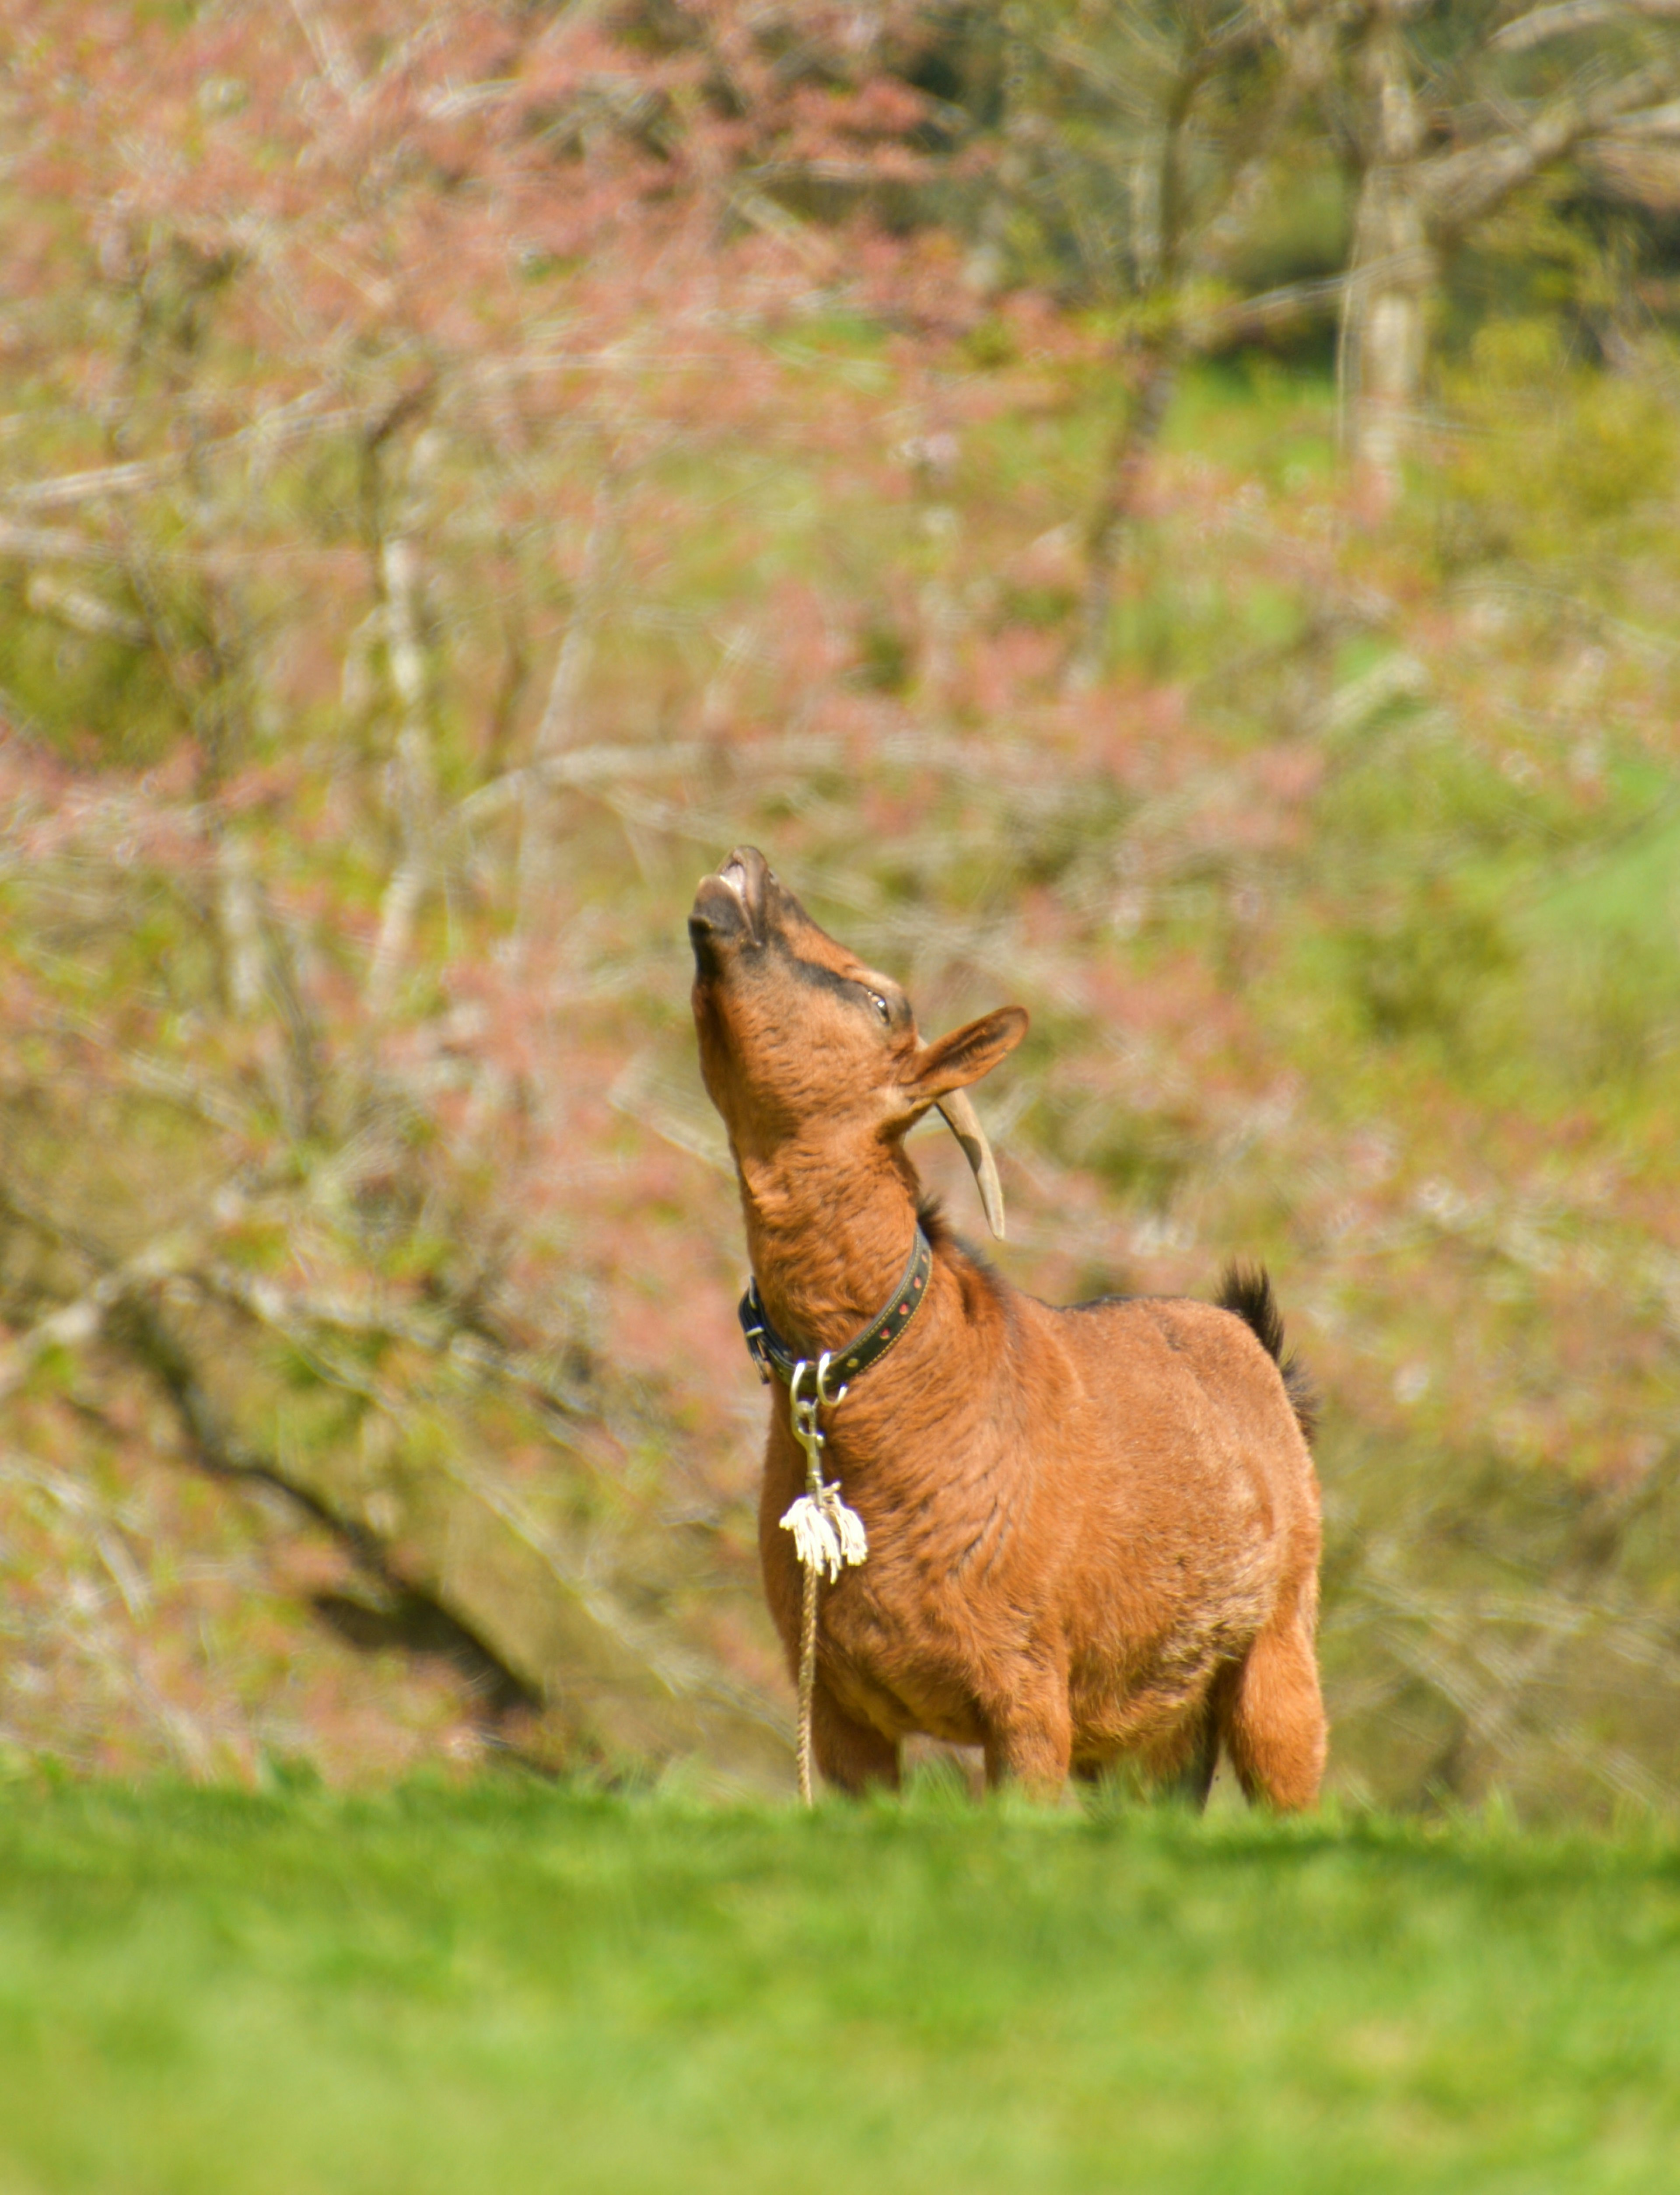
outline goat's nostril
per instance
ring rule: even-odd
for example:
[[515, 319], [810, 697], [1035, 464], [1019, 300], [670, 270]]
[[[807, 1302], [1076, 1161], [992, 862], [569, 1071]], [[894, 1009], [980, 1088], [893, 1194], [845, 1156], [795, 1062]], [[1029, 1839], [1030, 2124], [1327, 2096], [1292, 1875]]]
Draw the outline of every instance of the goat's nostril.
[[745, 903], [746, 872], [745, 865], [738, 859], [732, 857], [719, 872], [720, 879]]

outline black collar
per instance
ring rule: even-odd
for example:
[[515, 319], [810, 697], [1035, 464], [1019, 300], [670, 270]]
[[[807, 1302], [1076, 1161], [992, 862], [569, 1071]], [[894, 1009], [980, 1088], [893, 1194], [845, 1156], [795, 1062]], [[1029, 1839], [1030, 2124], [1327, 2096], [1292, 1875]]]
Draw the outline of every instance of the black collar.
[[[918, 1223], [909, 1262], [895, 1291], [879, 1313], [848, 1345], [826, 1354], [834, 1374], [844, 1381], [867, 1369], [893, 1346], [926, 1296], [934, 1258], [930, 1243]], [[751, 1282], [739, 1305], [739, 1316], [747, 1345], [766, 1384], [773, 1373], [790, 1385], [803, 1357], [774, 1331], [765, 1311], [756, 1281]]]

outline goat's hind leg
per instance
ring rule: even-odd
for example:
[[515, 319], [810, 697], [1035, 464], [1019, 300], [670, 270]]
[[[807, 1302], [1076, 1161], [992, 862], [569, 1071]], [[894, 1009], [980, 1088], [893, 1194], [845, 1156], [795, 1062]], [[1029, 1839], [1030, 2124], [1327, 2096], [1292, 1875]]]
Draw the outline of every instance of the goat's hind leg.
[[1151, 1800], [1177, 1804], [1200, 1813], [1205, 1809], [1215, 1776], [1223, 1731], [1224, 1697], [1233, 1672], [1222, 1668], [1200, 1699], [1185, 1713], [1182, 1720], [1142, 1749], [1139, 1762]]
[[1189, 1807], [1198, 1813], [1205, 1811], [1216, 1773], [1221, 1737], [1219, 1721], [1211, 1708], [1205, 1713], [1188, 1747], [1176, 1761], [1163, 1770], [1156, 1783], [1157, 1796]]
[[1223, 1715], [1224, 1736], [1233, 1764], [1246, 1796], [1282, 1811], [1301, 1811], [1316, 1805], [1326, 1760], [1326, 1727], [1311, 1628], [1299, 1608], [1283, 1609], [1257, 1636], [1246, 1658], [1234, 1674]]

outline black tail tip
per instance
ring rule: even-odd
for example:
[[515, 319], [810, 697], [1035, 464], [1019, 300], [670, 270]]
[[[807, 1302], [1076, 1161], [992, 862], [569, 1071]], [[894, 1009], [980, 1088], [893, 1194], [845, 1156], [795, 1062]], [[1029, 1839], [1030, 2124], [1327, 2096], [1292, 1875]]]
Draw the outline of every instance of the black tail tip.
[[1279, 1367], [1288, 1397], [1304, 1438], [1310, 1443], [1317, 1429], [1320, 1403], [1316, 1388], [1297, 1355], [1284, 1356], [1285, 1325], [1264, 1267], [1233, 1263], [1225, 1271], [1217, 1305], [1241, 1318]]

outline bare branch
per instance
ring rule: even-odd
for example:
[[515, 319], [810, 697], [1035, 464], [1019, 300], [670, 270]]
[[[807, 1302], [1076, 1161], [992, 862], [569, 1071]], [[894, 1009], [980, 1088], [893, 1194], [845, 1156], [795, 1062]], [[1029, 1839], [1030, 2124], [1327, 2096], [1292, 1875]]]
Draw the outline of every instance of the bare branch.
[[1235, 299], [1211, 308], [1198, 329], [1199, 347], [1209, 349], [1245, 342], [1335, 310], [1354, 278], [1345, 274], [1288, 284], [1251, 298]]
[[[673, 742], [659, 746], [601, 745], [567, 750], [491, 781], [461, 801], [457, 820], [467, 827], [486, 822], [522, 801], [532, 786], [600, 788], [641, 777], [680, 776], [701, 769], [714, 759], [714, 749], [700, 742]], [[795, 761], [810, 766], [840, 752], [836, 741], [826, 740], [782, 743], [764, 759]]]
[[1598, 142], [1610, 146], [1661, 142], [1680, 137], [1680, 101], [1676, 101], [1624, 118], [1603, 133]]
[[135, 647], [144, 646], [152, 636], [147, 624], [118, 610], [86, 590], [55, 579], [42, 573], [32, 575], [26, 588], [25, 597], [28, 608], [90, 636], [118, 639]]
[[0, 1184], [0, 1209], [33, 1231], [101, 1270], [100, 1278], [88, 1292], [42, 1320], [0, 1352], [0, 1400], [17, 1390], [43, 1357], [54, 1351], [80, 1348], [100, 1337], [115, 1309], [136, 1293], [181, 1273], [202, 1254], [209, 1230], [201, 1227], [187, 1229], [161, 1239], [127, 1261], [114, 1261], [107, 1251], [11, 1187]]
[[108, 545], [70, 530], [25, 527], [0, 517], [0, 556], [35, 562], [85, 562], [106, 563], [115, 561], [117, 553]]
[[550, 1366], [526, 1353], [509, 1350], [447, 1316], [435, 1316], [389, 1305], [372, 1305], [321, 1290], [291, 1289], [221, 1262], [210, 1261], [183, 1272], [183, 1276], [209, 1298], [239, 1311], [293, 1341], [314, 1329], [401, 1342], [480, 1375], [521, 1390], [544, 1407], [578, 1420], [592, 1414], [591, 1404], [575, 1386], [561, 1384]]
[[[28, 511], [57, 510], [141, 494], [182, 476], [189, 466], [222, 454], [260, 450], [266, 455], [294, 441], [311, 438], [341, 429], [366, 428], [388, 407], [382, 400], [352, 406], [332, 402], [334, 390], [323, 385], [268, 409], [229, 435], [204, 442], [191, 453], [178, 452], [83, 470], [9, 487], [3, 499], [14, 509]], [[50, 556], [87, 553], [79, 537], [64, 536], [66, 547], [16, 552]], [[0, 552], [3, 552], [9, 521], [0, 521]]]
[[1680, 0], [1556, 0], [1556, 3], [1540, 6], [1503, 26], [1488, 42], [1492, 49], [1512, 53], [1525, 51], [1553, 38], [1633, 20], [1680, 20]]
[[309, 46], [321, 76], [345, 105], [354, 110], [364, 104], [367, 92], [348, 49], [335, 24], [310, 0], [291, 0], [291, 10]]
[[69, 507], [81, 503], [144, 492], [182, 472], [186, 458], [173, 454], [162, 458], [134, 461], [82, 471], [9, 489], [7, 500], [18, 509], [37, 510]]
[[[378, 1015], [388, 1006], [400, 967], [406, 957], [416, 918], [436, 868], [436, 785], [426, 705], [427, 667], [421, 637], [421, 567], [413, 538], [418, 487], [411, 477], [403, 526], [389, 533], [379, 544], [380, 570], [383, 585], [388, 661], [401, 718], [391, 773], [402, 841], [400, 856], [382, 902], [379, 929], [367, 979], [365, 999], [369, 1011]], [[417, 470], [420, 460], [417, 452], [410, 471]]]
[[1450, 238], [1462, 232], [1585, 140], [1598, 135], [1643, 107], [1655, 107], [1672, 98], [1680, 82], [1680, 55], [1672, 55], [1643, 66], [1588, 95], [1565, 94], [1539, 111], [1525, 130], [1421, 164], [1418, 177], [1420, 194], [1428, 208], [1431, 228], [1438, 237]]

